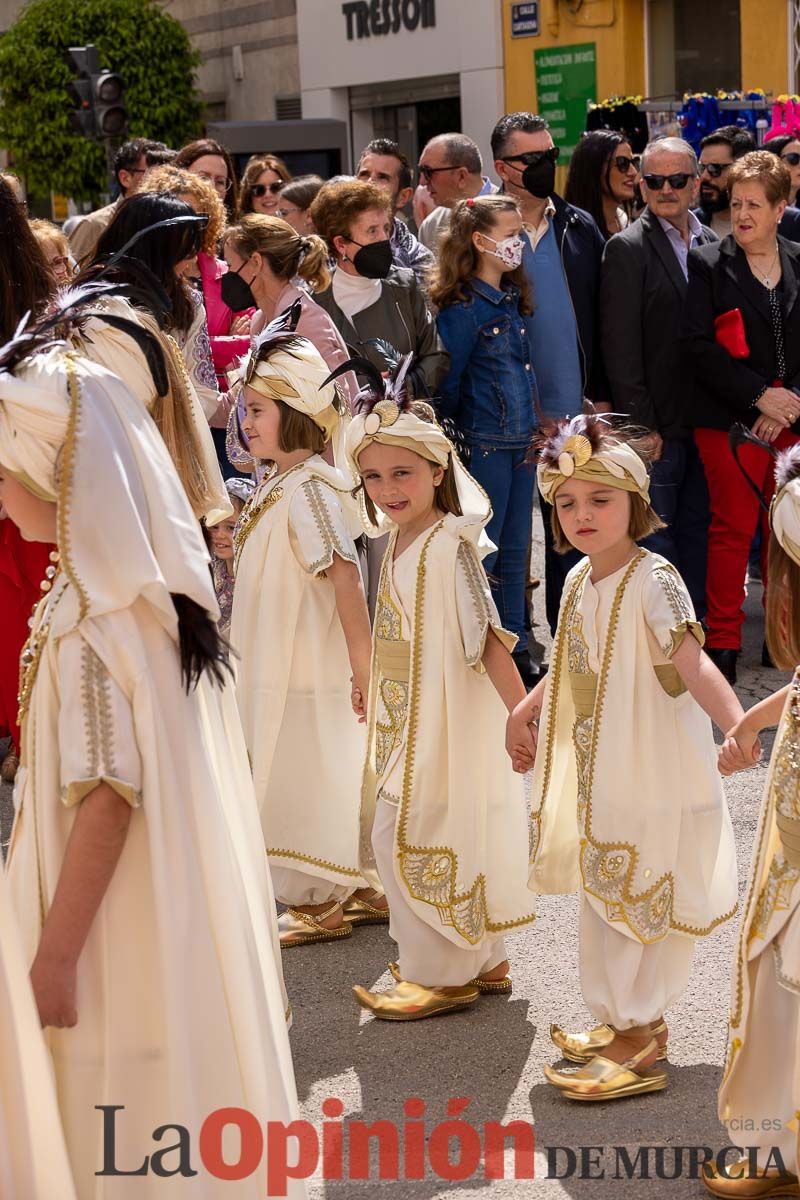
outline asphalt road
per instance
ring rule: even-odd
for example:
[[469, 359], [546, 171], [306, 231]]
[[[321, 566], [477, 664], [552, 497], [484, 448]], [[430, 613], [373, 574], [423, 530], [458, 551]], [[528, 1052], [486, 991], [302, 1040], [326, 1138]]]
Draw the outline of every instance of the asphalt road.
[[[373, 1021], [356, 1006], [350, 985], [390, 986], [386, 963], [396, 955], [385, 926], [358, 930], [348, 942], [289, 951], [282, 958], [294, 1015], [291, 1037], [303, 1116], [319, 1130], [325, 1099], [340, 1099], [344, 1121], [394, 1121], [404, 1143], [404, 1103], [414, 1097], [424, 1101], [428, 1132], [444, 1120], [450, 1098], [469, 1098], [464, 1115], [483, 1141], [484, 1123], [516, 1120], [535, 1124], [535, 1179], [485, 1179], [482, 1166], [464, 1182], [443, 1180], [428, 1167], [426, 1179], [404, 1179], [402, 1152], [399, 1178], [378, 1180], [375, 1158], [369, 1180], [322, 1178], [319, 1168], [310, 1185], [313, 1200], [360, 1200], [377, 1195], [412, 1200], [476, 1196], [491, 1193], [495, 1197], [575, 1197], [579, 1200], [602, 1200], [606, 1197], [681, 1198], [703, 1195], [702, 1184], [689, 1178], [690, 1152], [684, 1149], [682, 1168], [676, 1168], [677, 1147], [707, 1147], [715, 1153], [730, 1141], [716, 1117], [716, 1095], [725, 1048], [728, 983], [737, 924], [732, 921], [698, 945], [690, 987], [670, 1014], [669, 1088], [660, 1094], [613, 1104], [578, 1105], [563, 1101], [544, 1081], [541, 1067], [557, 1058], [547, 1032], [552, 1021], [580, 1029], [590, 1023], [580, 995], [577, 958], [577, 898], [540, 897], [535, 926], [507, 940], [515, 990], [510, 998], [482, 998], [472, 1010], [442, 1019], [406, 1024]], [[746, 706], [783, 683], [785, 676], [759, 667], [762, 632], [759, 585], [753, 586], [748, 602], [739, 691]], [[760, 766], [725, 783], [736, 830], [742, 889], [746, 877], [765, 770]], [[8, 836], [10, 789], [0, 788], [0, 836]], [[533, 594], [537, 620], [543, 623], [543, 588]], [[625, 1179], [625, 1159], [614, 1147], [624, 1147], [637, 1175]], [[642, 1178], [640, 1148], [647, 1147], [648, 1178]], [[513, 1176], [513, 1158], [507, 1155], [506, 1174]], [[338, 1121], [329, 1122], [329, 1136], [336, 1133]], [[538, 627], [540, 641], [550, 641]]]

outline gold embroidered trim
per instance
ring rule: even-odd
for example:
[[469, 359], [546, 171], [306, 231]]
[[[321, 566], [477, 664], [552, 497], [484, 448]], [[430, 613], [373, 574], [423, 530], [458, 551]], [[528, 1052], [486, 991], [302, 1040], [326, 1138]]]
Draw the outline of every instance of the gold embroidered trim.
[[730, 1022], [733, 1027], [738, 1027], [741, 1023], [744, 1000], [744, 984], [743, 979], [747, 954], [746, 944], [747, 932], [747, 922], [746, 917], [750, 910], [757, 883], [757, 865], [761, 860], [765, 843], [771, 828], [771, 816], [774, 802], [776, 777], [783, 777], [783, 765], [780, 760], [784, 746], [790, 738], [796, 745], [800, 726], [800, 677], [796, 671], [791, 684], [790, 697], [784, 720], [786, 727], [778, 731], [779, 740], [773, 752], [775, 759], [769, 799], [763, 809], [744, 910], [745, 918], [740, 929], [735, 978], [735, 1000]]
[[238, 569], [239, 562], [246, 542], [264, 513], [283, 498], [283, 488], [276, 483], [262, 500], [258, 500], [258, 491], [246, 502], [235, 528], [233, 536], [234, 556], [234, 570]]
[[266, 853], [268, 857], [285, 858], [296, 860], [306, 863], [353, 878], [360, 878], [362, 873], [358, 870], [344, 867], [329, 860], [324, 860], [305, 854], [280, 848], [266, 847]]
[[346, 561], [359, 564], [353, 544], [349, 549], [344, 546], [328, 511], [321, 482], [315, 479], [311, 479], [301, 485], [324, 546], [324, 551], [320, 558], [308, 566], [308, 573], [315, 574], [321, 568], [331, 566], [335, 552]]
[[444, 521], [439, 521], [427, 536], [421, 551], [417, 573], [406, 750], [402, 788], [397, 824], [397, 843], [400, 872], [411, 896], [416, 900], [436, 907], [442, 924], [452, 926], [469, 944], [477, 944], [486, 931], [497, 932], [527, 924], [534, 919], [534, 912], [512, 921], [493, 923], [488, 917], [484, 875], [480, 872], [469, 889], [458, 889], [458, 856], [451, 848], [442, 846], [426, 847], [412, 846], [407, 839], [408, 812], [413, 781], [417, 729], [419, 720], [419, 685], [424, 634], [424, 601], [428, 553], [431, 543], [444, 526]]
[[573, 618], [580, 590], [591, 568], [591, 564], [588, 560], [579, 570], [563, 605], [562, 612], [559, 617], [553, 649], [553, 659], [547, 686], [552, 686], [544, 744], [545, 754], [545, 763], [541, 793], [542, 798], [538, 809], [531, 809], [529, 839], [529, 863], [534, 864], [541, 837], [541, 817], [551, 778], [558, 703], [558, 691], [563, 659], [567, 642], [567, 631]]
[[765, 937], [774, 914], [780, 911], [785, 911], [790, 908], [794, 888], [800, 879], [800, 869], [794, 867], [779, 855], [775, 855], [770, 864], [766, 880], [757, 900], [748, 936], [748, 946], [756, 939]]
[[75, 446], [80, 417], [81, 403], [81, 393], [75, 364], [76, 354], [67, 352], [64, 357], [70, 403], [65, 439], [60, 452], [58, 474], [57, 532], [61, 563], [67, 577], [74, 587], [78, 597], [79, 607], [78, 622], [82, 621], [87, 615], [89, 603], [85, 588], [76, 571], [72, 557], [72, 548], [69, 529], [69, 515], [72, 494], [75, 456]]
[[492, 615], [485, 596], [483, 571], [476, 560], [476, 555], [472, 546], [461, 539], [457, 552], [457, 563], [462, 569], [470, 595], [479, 629], [479, 637], [476, 651], [474, 655], [467, 654], [467, 665], [473, 667], [481, 660], [485, 647], [486, 638], [489, 627], [492, 623]]
[[702, 646], [705, 640], [700, 623], [696, 620], [680, 576], [672, 565], [664, 563], [654, 567], [653, 577], [660, 586], [674, 617], [674, 623], [670, 630], [670, 641], [660, 646], [666, 658], [671, 658], [682, 642], [687, 632], [691, 632]]

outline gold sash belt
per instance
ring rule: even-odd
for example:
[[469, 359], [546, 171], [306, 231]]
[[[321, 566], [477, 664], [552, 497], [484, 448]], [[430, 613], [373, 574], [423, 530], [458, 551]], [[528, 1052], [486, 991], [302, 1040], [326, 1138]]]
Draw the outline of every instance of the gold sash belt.
[[583, 718], [592, 716], [594, 712], [598, 677], [595, 672], [569, 672], [569, 680], [572, 697], [577, 716]]
[[383, 678], [408, 684], [410, 676], [410, 642], [406, 640], [389, 640], [376, 637], [376, 655], [378, 667]]

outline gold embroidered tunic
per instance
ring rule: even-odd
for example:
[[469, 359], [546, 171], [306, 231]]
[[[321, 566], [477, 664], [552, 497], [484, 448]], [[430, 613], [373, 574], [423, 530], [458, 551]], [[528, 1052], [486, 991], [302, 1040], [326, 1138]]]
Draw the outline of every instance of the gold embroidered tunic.
[[370, 838], [377, 798], [399, 807], [394, 836], [393, 871], [404, 898], [416, 914], [456, 946], [476, 947], [533, 919], [526, 879], [524, 844], [525, 811], [520, 777], [514, 774], [504, 750], [505, 709], [480, 663], [490, 627], [510, 649], [516, 639], [502, 629], [475, 546], [459, 533], [459, 519], [449, 515], [421, 535], [394, 560], [396, 532], [390, 538], [381, 573], [374, 631], [370, 700], [369, 745], [362, 800], [361, 861], [366, 873], [375, 870]]
[[[357, 564], [353, 535], [355, 515], [348, 519], [341, 506], [349, 502], [349, 482], [317, 454], [284, 474], [263, 480], [242, 512], [235, 539], [237, 564], [230, 640], [238, 653], [237, 692], [270, 865], [293, 870], [352, 891], [362, 883], [358, 865], [358, 805], [366, 736], [351, 708], [349, 657], [332, 584], [325, 574], [335, 555]], [[288, 895], [286, 903], [302, 902]]]
[[[800, 1113], [800, 668], [794, 677], [777, 731], [763, 797], [732, 979], [732, 998], [726, 1070], [719, 1096], [720, 1120], [748, 1122], [737, 1127], [748, 1129], [746, 1145], [760, 1145], [759, 1162], [764, 1166], [771, 1147], [779, 1147], [787, 1171], [797, 1174], [799, 1161]], [[769, 1129], [761, 1125], [768, 1118]]]
[[736, 867], [732, 829], [718, 773], [710, 720], [686, 691], [670, 659], [686, 633], [703, 640], [681, 577], [667, 561], [642, 549], [625, 568], [594, 586], [587, 559], [573, 569], [566, 583], [543, 708], [534, 778], [530, 836], [531, 888], [545, 892], [581, 891], [598, 916], [628, 937], [648, 945], [674, 932], [700, 937], [731, 916], [737, 903]]

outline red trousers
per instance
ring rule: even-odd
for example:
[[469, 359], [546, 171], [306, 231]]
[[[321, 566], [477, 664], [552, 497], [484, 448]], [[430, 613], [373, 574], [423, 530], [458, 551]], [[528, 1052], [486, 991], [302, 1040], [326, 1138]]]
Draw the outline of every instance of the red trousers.
[[[707, 597], [707, 647], [740, 650], [745, 577], [750, 550], [758, 522], [761, 528], [761, 569], [765, 596], [767, 583], [767, 552], [770, 533], [767, 513], [760, 506], [757, 497], [742, 475], [729, 445], [727, 431], [698, 427], [693, 433], [704, 468], [708, 486], [711, 514], [708, 542]], [[774, 460], [767, 451], [751, 444], [742, 444], [738, 451], [740, 461], [768, 504], [774, 491]], [[773, 445], [779, 450], [797, 443], [799, 437], [784, 429]]]

